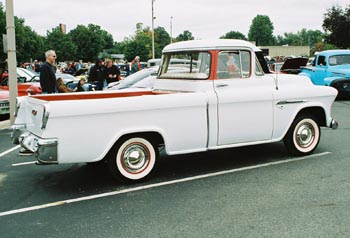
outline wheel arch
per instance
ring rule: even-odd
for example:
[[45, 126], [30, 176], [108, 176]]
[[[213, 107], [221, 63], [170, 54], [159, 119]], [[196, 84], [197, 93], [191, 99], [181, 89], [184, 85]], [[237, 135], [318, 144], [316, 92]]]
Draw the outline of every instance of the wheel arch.
[[301, 115], [305, 115], [304, 114], [315, 116], [314, 117], [319, 125], [320, 126], [326, 126], [326, 113], [324, 109], [320, 106], [312, 106], [310, 107], [302, 108], [296, 115], [294, 118], [294, 120]]
[[163, 135], [160, 133], [156, 131], [144, 131], [140, 132], [126, 132], [121, 135], [116, 139], [115, 138], [114, 143], [110, 147], [105, 157], [104, 156], [104, 160], [107, 159], [118, 145], [119, 144], [125, 140], [129, 138], [136, 137], [140, 137], [150, 141], [151, 144], [156, 147], [157, 146], [163, 145], [165, 141]]

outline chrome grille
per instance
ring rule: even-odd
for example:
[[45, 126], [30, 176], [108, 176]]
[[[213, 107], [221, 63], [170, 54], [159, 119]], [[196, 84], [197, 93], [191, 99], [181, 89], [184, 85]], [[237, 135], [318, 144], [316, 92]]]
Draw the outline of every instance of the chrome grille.
[[5, 101], [0, 101], [0, 108], [8, 108], [9, 106], [9, 101], [7, 100], [3, 100]]

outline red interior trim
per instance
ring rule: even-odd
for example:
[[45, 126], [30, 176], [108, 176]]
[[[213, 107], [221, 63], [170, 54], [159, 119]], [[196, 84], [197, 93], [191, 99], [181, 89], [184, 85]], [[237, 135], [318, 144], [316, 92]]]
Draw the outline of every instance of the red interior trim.
[[167, 93], [163, 92], [143, 91], [139, 92], [121, 92], [109, 93], [111, 92], [105, 93], [94, 93], [78, 94], [71, 93], [67, 94], [61, 93], [63, 94], [55, 94], [35, 95], [31, 96], [31, 97], [46, 101], [54, 101], [71, 100], [92, 99], [116, 98], [123, 97], [130, 97], [148, 95], [153, 95], [165, 94]]

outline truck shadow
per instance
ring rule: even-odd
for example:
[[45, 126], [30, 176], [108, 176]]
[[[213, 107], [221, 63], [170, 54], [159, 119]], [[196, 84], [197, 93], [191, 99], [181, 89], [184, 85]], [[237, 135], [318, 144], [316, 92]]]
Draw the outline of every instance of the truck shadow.
[[167, 156], [161, 153], [160, 160], [154, 175], [146, 181], [130, 184], [123, 184], [113, 180], [104, 164], [85, 164], [73, 165], [67, 169], [57, 171], [55, 172], [47, 173], [41, 184], [46, 190], [61, 196], [62, 195], [71, 197], [84, 196], [99, 193], [107, 192], [156, 183], [184, 178], [221, 171], [234, 169], [276, 161], [290, 158], [285, 149], [282, 143], [269, 144], [228, 149], [183, 155], [171, 156]]

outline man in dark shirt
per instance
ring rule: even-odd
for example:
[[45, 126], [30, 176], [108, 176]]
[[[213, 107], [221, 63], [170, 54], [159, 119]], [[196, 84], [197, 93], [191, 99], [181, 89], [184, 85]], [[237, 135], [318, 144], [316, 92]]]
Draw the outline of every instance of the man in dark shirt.
[[90, 68], [89, 79], [90, 82], [94, 84], [96, 84], [96, 90], [102, 90], [103, 88], [104, 81], [106, 77], [106, 70], [104, 64], [103, 66], [103, 61], [102, 59], [98, 59], [95, 64], [95, 65]]
[[57, 93], [57, 85], [55, 71], [53, 67], [53, 65], [56, 59], [56, 55], [54, 50], [49, 50], [45, 52], [46, 61], [41, 65], [40, 70], [40, 84], [42, 89], [42, 93], [45, 94]]

